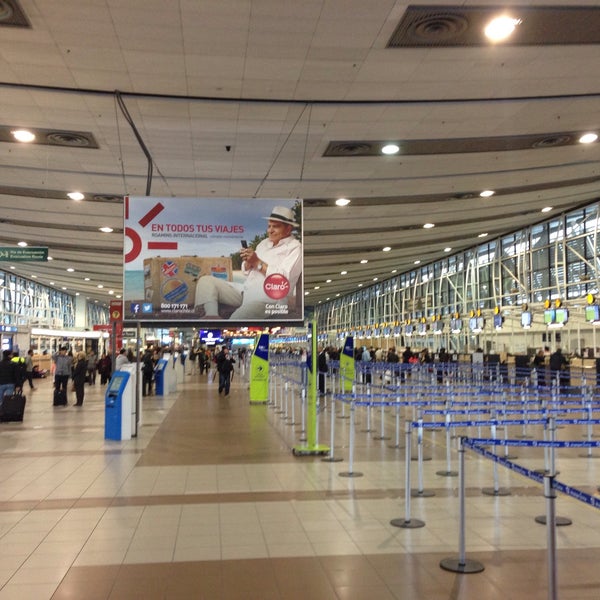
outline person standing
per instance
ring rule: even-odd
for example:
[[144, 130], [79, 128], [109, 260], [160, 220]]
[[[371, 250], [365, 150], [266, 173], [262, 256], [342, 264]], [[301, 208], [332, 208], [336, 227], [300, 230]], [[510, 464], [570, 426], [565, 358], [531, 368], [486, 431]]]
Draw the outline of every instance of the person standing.
[[142, 396], [147, 396], [152, 394], [152, 383], [154, 371], [154, 365], [152, 351], [149, 347], [145, 352], [142, 361]]
[[533, 359], [532, 363], [536, 373], [537, 383], [537, 387], [545, 387], [546, 383], [545, 379], [545, 371], [546, 369], [544, 349], [539, 349]]
[[217, 357], [217, 368], [219, 375], [219, 394], [224, 390], [226, 396], [229, 395], [231, 379], [234, 369], [234, 359], [230, 356], [228, 347], [224, 347]]
[[328, 372], [327, 348], [321, 348], [317, 358], [318, 378], [318, 390], [320, 395], [325, 395], [326, 391], [326, 376]]
[[100, 384], [103, 385], [107, 383], [111, 376], [112, 366], [112, 362], [110, 357], [105, 351], [98, 362], [98, 372], [100, 375]]
[[72, 358], [67, 355], [67, 347], [62, 346], [57, 354], [54, 355], [52, 359], [55, 367], [55, 371], [54, 386], [57, 393], [64, 392], [64, 397], [66, 398], [67, 389], [69, 380], [72, 374], [72, 369], [73, 363]]
[[87, 357], [87, 377], [89, 385], [95, 385], [96, 376], [96, 372], [98, 364], [97, 356], [93, 349], [90, 349], [89, 353]]
[[86, 377], [88, 370], [88, 361], [85, 352], [82, 351], [77, 353], [74, 364], [72, 377], [76, 396], [76, 401], [75, 406], [83, 406], [85, 383]]
[[116, 358], [115, 363], [115, 369], [116, 371], [121, 370], [121, 368], [125, 365], [130, 363], [130, 361], [126, 353], [126, 352], [125, 348], [122, 348]]

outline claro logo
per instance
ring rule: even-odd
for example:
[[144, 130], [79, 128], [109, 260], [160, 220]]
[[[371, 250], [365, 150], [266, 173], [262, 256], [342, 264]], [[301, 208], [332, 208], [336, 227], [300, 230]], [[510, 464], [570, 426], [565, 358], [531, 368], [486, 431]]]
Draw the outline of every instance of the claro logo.
[[281, 299], [287, 296], [290, 290], [290, 285], [289, 281], [285, 276], [276, 273], [268, 276], [264, 281], [263, 288], [267, 296], [272, 299]]

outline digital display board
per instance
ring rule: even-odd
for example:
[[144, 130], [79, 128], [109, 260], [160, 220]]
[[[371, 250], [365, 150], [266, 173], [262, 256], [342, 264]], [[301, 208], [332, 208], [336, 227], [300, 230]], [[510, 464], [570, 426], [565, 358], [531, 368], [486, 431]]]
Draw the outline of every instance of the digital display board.
[[593, 304], [595, 305], [590, 305], [586, 306], [585, 313], [585, 320], [588, 322], [593, 322], [600, 321], [600, 306]]
[[532, 323], [532, 313], [529, 311], [525, 311], [521, 313], [521, 323], [522, 327], [527, 328], [531, 327]]

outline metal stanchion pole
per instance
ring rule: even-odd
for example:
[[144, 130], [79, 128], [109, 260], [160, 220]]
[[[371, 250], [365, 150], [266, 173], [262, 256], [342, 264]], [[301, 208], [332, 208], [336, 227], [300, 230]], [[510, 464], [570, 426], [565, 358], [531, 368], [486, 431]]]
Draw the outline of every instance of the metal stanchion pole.
[[330, 404], [330, 438], [329, 455], [321, 460], [327, 462], [339, 462], [343, 460], [341, 457], [335, 457], [334, 454], [335, 427], [335, 396], [332, 396]]
[[380, 409], [380, 435], [372, 437], [375, 440], [387, 440], [391, 438], [385, 435], [385, 422], [384, 407], [385, 403], [382, 398]]
[[415, 528], [420, 528], [425, 526], [425, 522], [417, 519], [411, 519], [410, 508], [411, 508], [410, 477], [411, 449], [411, 433], [412, 423], [408, 420], [405, 425], [406, 444], [405, 467], [405, 515], [404, 519], [399, 518], [390, 520], [390, 524], [397, 527], [410, 529]]
[[442, 476], [453, 477], [458, 475], [458, 472], [451, 469], [451, 416], [450, 412], [446, 406], [445, 424], [446, 434], [446, 460], [447, 466], [446, 471], [437, 471], [436, 474]]
[[[503, 496], [512, 495], [509, 489], [499, 487], [498, 472], [498, 463], [494, 460], [493, 467], [493, 476], [494, 484], [493, 488], [483, 488], [481, 492], [485, 495], [498, 496]], [[496, 441], [496, 421], [491, 425], [491, 431], [492, 439]], [[492, 451], [496, 455], [496, 447], [494, 444]], [[495, 420], [495, 413], [493, 417], [494, 422]]]
[[288, 417], [289, 421], [287, 424], [291, 426], [297, 425], [296, 424], [295, 419], [296, 415], [295, 404], [295, 387], [296, 386], [292, 385], [290, 391], [291, 401], [291, 405], [290, 416]]
[[285, 380], [284, 387], [284, 399], [285, 407], [283, 411], [283, 416], [284, 420], [288, 420], [289, 416], [289, 411], [288, 413], [289, 405], [289, 382]]
[[418, 425], [417, 430], [417, 458], [411, 460], [417, 460], [420, 464], [424, 461], [428, 461], [433, 459], [430, 457], [425, 457], [423, 454], [423, 423], [422, 410], [418, 408], [418, 417], [417, 421]]
[[301, 392], [301, 432], [300, 441], [307, 441], [306, 424], [306, 412], [307, 408], [306, 395], [306, 387], [303, 386]]
[[465, 541], [465, 459], [464, 457], [465, 451], [462, 437], [459, 441], [458, 455], [459, 453], [459, 555], [457, 559], [453, 557], [444, 559], [440, 562], [440, 567], [445, 570], [458, 573], [470, 574], [482, 572], [484, 568], [483, 564], [473, 560], [466, 558]]
[[548, 600], [557, 600], [557, 575], [556, 552], [556, 528], [555, 524], [557, 518], [555, 514], [555, 506], [556, 494], [553, 485], [554, 475], [546, 475], [544, 478], [544, 493], [546, 500], [546, 521], [551, 524], [547, 529], [547, 566], [548, 588]]
[[357, 472], [353, 470], [354, 455], [355, 419], [355, 403], [352, 399], [350, 409], [350, 417], [349, 448], [349, 470], [346, 472], [339, 473], [339, 476], [346, 477], [360, 477], [363, 475], [361, 472]]
[[396, 396], [395, 415], [395, 444], [388, 447], [392, 448], [401, 449], [402, 447], [400, 440], [400, 426], [401, 400], [400, 395]]

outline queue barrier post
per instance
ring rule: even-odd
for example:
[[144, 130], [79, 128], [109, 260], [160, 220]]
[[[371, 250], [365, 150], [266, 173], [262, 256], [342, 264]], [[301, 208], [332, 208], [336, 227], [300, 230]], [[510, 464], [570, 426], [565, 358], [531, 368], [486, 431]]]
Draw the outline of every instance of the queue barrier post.
[[479, 573], [484, 570], [483, 564], [477, 561], [466, 558], [465, 541], [465, 451], [462, 437], [459, 441], [458, 455], [459, 453], [459, 554], [458, 558], [452, 557], [444, 559], [440, 562], [440, 567], [444, 570], [457, 573], [470, 574]]
[[351, 402], [350, 409], [350, 420], [349, 427], [350, 425], [349, 438], [349, 467], [348, 471], [339, 473], [339, 476], [344, 477], [363, 477], [363, 473], [354, 471], [354, 460], [355, 416], [355, 402], [353, 397]]

